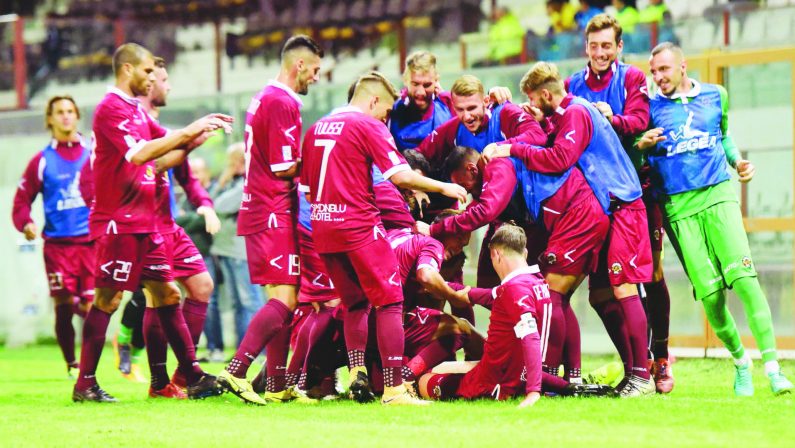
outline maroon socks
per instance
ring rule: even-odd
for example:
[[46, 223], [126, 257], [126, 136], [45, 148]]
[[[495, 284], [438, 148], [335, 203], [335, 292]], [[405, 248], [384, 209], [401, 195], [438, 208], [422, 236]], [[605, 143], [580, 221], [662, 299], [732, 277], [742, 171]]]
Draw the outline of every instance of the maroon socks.
[[198, 344], [205, 322], [207, 313], [208, 303], [196, 300], [190, 298], [186, 298], [182, 306], [182, 311], [185, 322], [188, 328], [195, 348]]
[[638, 296], [634, 295], [618, 301], [620, 305], [624, 318], [624, 324], [626, 327], [631, 345], [632, 355], [632, 374], [633, 374], [645, 379], [649, 379], [649, 374], [647, 360], [648, 346], [647, 327], [647, 323], [645, 311]]
[[648, 323], [651, 329], [652, 338], [651, 345], [651, 349], [654, 355], [655, 359], [662, 358], [668, 358], [668, 341], [670, 321], [670, 297], [665, 280], [664, 278], [658, 282], [644, 284], [646, 292], [647, 298], [646, 302]]
[[231, 374], [238, 378], [245, 378], [249, 366], [267, 344], [281, 329], [285, 322], [289, 322], [292, 316], [292, 311], [279, 300], [271, 299], [255, 314], [237, 351], [230, 363], [226, 368]]
[[150, 372], [150, 385], [153, 390], [160, 390], [167, 386], [170, 381], [167, 370], [167, 350], [168, 346], [165, 334], [162, 329], [156, 309], [148, 307], [144, 310], [143, 325], [143, 334]]
[[55, 307], [55, 332], [58, 343], [64, 358], [67, 364], [71, 365], [75, 363], [75, 331], [72, 323], [73, 309], [71, 304], [60, 304]]
[[110, 320], [111, 314], [105, 312], [100, 310], [96, 307], [92, 307], [87, 314], [84, 324], [80, 362], [80, 372], [75, 387], [76, 389], [81, 390], [87, 389], [97, 384], [95, 376], [96, 370], [102, 351], [105, 341], [105, 335]]
[[376, 327], [378, 346], [381, 357], [384, 375], [384, 387], [394, 387], [402, 384], [402, 379], [401, 372], [403, 359], [404, 345], [404, 332], [402, 324], [402, 302], [381, 306], [376, 309]]

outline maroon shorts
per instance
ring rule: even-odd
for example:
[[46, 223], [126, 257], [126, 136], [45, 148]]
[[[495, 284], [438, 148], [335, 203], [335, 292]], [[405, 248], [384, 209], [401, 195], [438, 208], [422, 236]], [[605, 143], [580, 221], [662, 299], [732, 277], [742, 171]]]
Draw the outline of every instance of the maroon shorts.
[[663, 214], [661, 206], [652, 196], [650, 189], [644, 192], [643, 201], [646, 207], [649, 233], [652, 252], [661, 252], [663, 248], [664, 227], [663, 226]]
[[150, 280], [164, 282], [174, 281], [173, 273], [163, 238], [159, 233], [148, 233], [146, 234], [108, 234], [100, 236], [95, 242], [96, 254], [96, 262], [95, 275], [97, 287], [110, 288], [118, 291], [122, 290], [133, 291], [139, 289], [141, 280]]
[[402, 283], [397, 260], [391, 247], [384, 237], [380, 237], [353, 251], [325, 254], [321, 254], [321, 258], [327, 267], [327, 271], [345, 306], [349, 307], [367, 299], [374, 307], [403, 302]]
[[640, 198], [631, 203], [622, 205], [613, 212], [611, 220], [610, 231], [600, 254], [598, 270], [590, 277], [590, 289], [616, 286], [627, 283], [634, 284], [651, 282], [653, 268], [645, 206]]
[[262, 285], [298, 285], [300, 281], [300, 262], [295, 228], [290, 226], [269, 229], [264, 231], [244, 236], [245, 240], [248, 264], [252, 283]]
[[191, 277], [208, 271], [207, 270], [203, 258], [193, 242], [183, 228], [180, 227], [174, 232], [163, 235], [164, 240], [167, 253], [171, 259], [173, 272], [174, 277], [179, 279]]
[[43, 250], [45, 266], [51, 295], [67, 294], [82, 297], [88, 299], [92, 299], [94, 295], [94, 272], [96, 265], [94, 246], [93, 242], [83, 243], [70, 243], [66, 244], [45, 240]]
[[430, 398], [438, 400], [450, 400], [459, 398], [458, 391], [465, 374], [457, 373], [453, 374], [432, 374], [427, 384], [427, 390]]
[[301, 279], [298, 297], [298, 303], [325, 302], [335, 299], [339, 297], [326, 271], [326, 266], [316, 251], [310, 230], [299, 224], [298, 227], [298, 238], [301, 272]]
[[559, 215], [549, 210], [544, 215], [544, 223], [550, 234], [546, 249], [542, 254], [539, 260], [541, 269], [546, 272], [564, 275], [572, 275], [589, 274], [596, 270], [600, 252], [608, 233], [610, 226], [610, 219], [603, 211], [598, 201], [592, 196]]
[[443, 312], [435, 309], [420, 307], [415, 307], [404, 315], [404, 332], [405, 336], [404, 355], [410, 358], [414, 357], [420, 351], [431, 343], [435, 334], [444, 315]]

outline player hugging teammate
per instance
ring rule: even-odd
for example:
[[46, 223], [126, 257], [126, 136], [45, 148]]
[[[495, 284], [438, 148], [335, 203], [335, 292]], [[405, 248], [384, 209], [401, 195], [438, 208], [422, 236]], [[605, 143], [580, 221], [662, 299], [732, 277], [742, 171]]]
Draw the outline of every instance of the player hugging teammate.
[[[727, 96], [724, 88], [689, 80], [682, 50], [666, 42], [653, 50], [650, 67], [659, 91], [649, 98], [644, 73], [618, 61], [623, 44], [619, 24], [600, 13], [585, 28], [587, 67], [564, 81], [554, 64], [539, 62], [530, 68], [518, 86], [529, 102], [517, 106], [504, 86], [487, 90], [476, 76], [464, 75], [443, 92], [432, 53], [418, 52], [409, 57], [401, 93], [378, 71], [356, 77], [350, 88], [348, 102], [308, 127], [302, 143], [301, 98], [318, 79], [323, 50], [308, 36], [293, 36], [283, 45], [279, 75], [251, 100], [245, 123], [245, 182], [237, 232], [245, 237], [252, 282], [264, 285], [271, 299], [253, 318], [238, 351], [217, 379], [217, 384], [252, 405], [337, 398], [335, 370], [347, 364], [349, 371], [348, 397], [361, 403], [379, 399], [383, 405], [428, 406], [428, 399], [522, 398], [520, 407], [532, 406], [543, 396], [611, 395], [625, 398], [672, 392], [674, 381], [667, 348], [670, 302], [661, 267], [662, 235], [667, 232], [713, 328], [736, 360], [735, 394], [752, 395], [751, 366], [726, 305], [725, 288], [733, 288], [743, 302], [775, 395], [793, 390], [777, 362], [770, 311], [756, 276], [727, 169], [731, 165], [745, 183], [754, 175], [753, 164], [740, 158], [727, 128]], [[80, 377], [73, 393], [76, 400], [113, 401], [96, 383], [93, 375], [110, 313], [118, 306], [118, 292], [144, 282], [169, 343], [176, 350], [191, 398], [217, 394], [216, 381], [196, 367], [191, 335], [173, 308], [178, 301], [170, 270], [158, 271], [163, 228], [148, 218], [155, 204], [156, 170], [179, 163], [205, 132], [226, 126], [227, 116], [212, 115], [169, 135], [141, 111], [131, 96], [144, 94], [150, 54], [130, 48], [114, 60], [118, 83], [98, 109], [95, 169], [135, 181], [136, 189], [124, 195], [110, 187], [96, 200], [90, 229], [97, 246], [97, 299], [86, 321]], [[580, 326], [569, 300], [587, 276], [591, 301], [625, 366], [614, 375], [581, 375]], [[487, 226], [478, 263], [477, 288], [463, 285], [463, 250], [474, 230]], [[486, 338], [474, 327], [474, 305], [489, 309], [491, 314]], [[250, 365], [264, 350], [267, 363], [253, 383], [246, 380]], [[28, 234], [24, 212], [14, 222]], [[136, 127], [109, 125], [130, 117]], [[143, 261], [140, 267], [126, 260], [128, 255]], [[286, 364], [293, 333], [293, 358]], [[466, 361], [455, 361], [461, 348]]]

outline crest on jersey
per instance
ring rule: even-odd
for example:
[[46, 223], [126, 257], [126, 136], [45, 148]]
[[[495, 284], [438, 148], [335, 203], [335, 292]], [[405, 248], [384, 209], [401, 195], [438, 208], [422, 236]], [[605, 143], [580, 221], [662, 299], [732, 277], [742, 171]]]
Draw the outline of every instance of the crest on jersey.
[[742, 265], [747, 269], [751, 269], [752, 267], [752, 261], [750, 257], [746, 256], [742, 258]]
[[548, 265], [553, 265], [557, 262], [557, 258], [555, 253], [549, 252], [551, 253], [547, 253], [546, 257], [546, 261]]
[[662, 235], [662, 233], [660, 229], [654, 229], [653, 234], [655, 241], [659, 241], [661, 239]]
[[613, 263], [611, 267], [611, 272], [616, 275], [620, 274], [621, 273], [623, 269], [621, 264], [617, 262], [615, 263]]
[[146, 171], [144, 176], [146, 180], [147, 180], [151, 181], [155, 179], [155, 175], [153, 166], [150, 165], [146, 167]]

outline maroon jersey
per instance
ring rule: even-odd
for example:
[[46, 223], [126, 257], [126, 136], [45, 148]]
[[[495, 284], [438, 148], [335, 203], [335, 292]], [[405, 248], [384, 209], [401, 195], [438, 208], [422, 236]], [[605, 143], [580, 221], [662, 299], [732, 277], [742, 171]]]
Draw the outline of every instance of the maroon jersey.
[[102, 186], [96, 189], [94, 206], [89, 219], [89, 230], [92, 237], [107, 234], [153, 233], [159, 231], [154, 212], [156, 205], [156, 173], [154, 160], [137, 166], [131, 162], [132, 158], [149, 141], [166, 136], [166, 130], [149, 118], [138, 100], [127, 95], [117, 88], [111, 87], [95, 111], [93, 126], [95, 141], [93, 172], [95, 184]]
[[245, 136], [245, 177], [242, 200], [238, 218], [238, 235], [248, 235], [269, 229], [269, 221], [276, 220], [276, 227], [295, 226], [297, 203], [293, 180], [279, 178], [273, 173], [287, 170], [293, 166], [300, 155], [299, 143], [302, 131], [302, 124], [300, 114], [301, 101], [297, 94], [284, 84], [273, 80], [259, 93], [253, 97], [246, 113]]
[[540, 390], [542, 353], [538, 353], [538, 358], [526, 366], [521, 339], [538, 333], [541, 328], [549, 328], [547, 323], [538, 321], [540, 315], [551, 316], [551, 313], [544, 313], [543, 307], [551, 307], [548, 286], [536, 265], [519, 269], [506, 276], [496, 290], [482, 359], [475, 368], [464, 376], [459, 391], [464, 397], [474, 397], [491, 395], [498, 399], [524, 394], [526, 390]]
[[321, 254], [353, 251], [371, 242], [383, 231], [375, 198], [371, 170], [373, 164], [379, 168], [387, 181], [395, 172], [411, 169], [396, 149], [393, 137], [383, 123], [365, 114], [360, 110], [351, 106], [338, 109], [314, 124], [306, 134], [303, 146], [303, 161], [300, 190], [309, 194], [311, 206], [310, 215], [317, 252]]
[[397, 259], [404, 292], [404, 311], [408, 311], [416, 306], [414, 299], [422, 288], [416, 278], [416, 273], [421, 269], [427, 268], [438, 272], [444, 259], [444, 247], [440, 241], [428, 236], [411, 233], [410, 228], [401, 230], [391, 230], [387, 232], [387, 239], [395, 253]]

